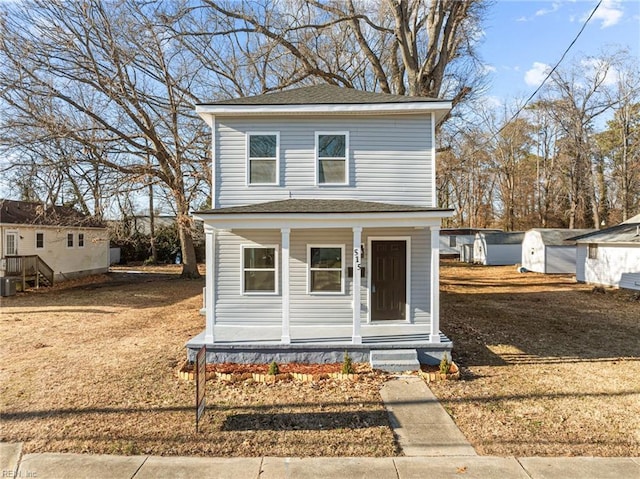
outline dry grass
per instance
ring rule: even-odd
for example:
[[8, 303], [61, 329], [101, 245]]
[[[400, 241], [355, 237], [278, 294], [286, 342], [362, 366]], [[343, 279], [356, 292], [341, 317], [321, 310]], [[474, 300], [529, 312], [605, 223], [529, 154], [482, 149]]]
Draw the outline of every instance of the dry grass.
[[0, 372], [1, 441], [25, 441], [24, 453], [47, 451], [134, 454], [239, 456], [340, 456], [361, 455], [386, 456], [398, 453], [378, 391], [381, 377], [355, 383], [326, 380], [320, 384], [285, 382], [268, 385], [249, 382], [229, 385], [216, 381], [208, 381], [208, 409], [198, 435], [194, 430], [194, 385], [177, 378], [176, 372], [185, 357], [184, 342], [202, 330], [203, 318], [197, 314], [201, 304], [202, 281], [180, 280], [178, 267], [164, 267], [161, 274], [112, 274], [108, 278], [92, 278], [88, 284], [2, 298]]
[[[378, 393], [381, 377], [356, 383], [327, 381], [316, 384], [283, 382], [272, 385], [247, 382], [229, 385], [214, 380], [208, 383], [208, 409], [199, 435], [194, 432], [194, 385], [176, 377], [176, 371], [185, 357], [184, 342], [202, 329], [203, 319], [196, 313], [201, 305], [202, 281], [180, 280], [178, 267], [171, 265], [142, 274], [119, 273], [91, 279], [88, 284], [78, 283], [2, 299], [0, 315], [0, 401], [2, 441], [25, 441], [25, 452], [58, 451], [133, 454], [240, 456], [345, 456], [354, 455], [387, 456], [399, 454]], [[640, 455], [640, 304], [629, 300], [630, 294], [618, 290], [594, 295], [588, 286], [575, 284], [572, 277], [516, 273], [515, 267], [475, 267], [446, 262], [442, 269], [442, 330], [455, 341], [455, 359], [463, 367], [465, 381], [430, 384], [479, 453], [502, 455]]]
[[576, 284], [571, 275], [518, 274], [515, 267], [483, 267], [446, 263], [442, 270], [442, 330], [454, 340], [456, 361], [466, 368], [465, 381], [434, 384], [431, 387], [480, 454], [497, 455], [551, 455], [640, 456], [640, 304], [629, 291], [608, 289], [605, 294], [592, 293], [592, 286]]

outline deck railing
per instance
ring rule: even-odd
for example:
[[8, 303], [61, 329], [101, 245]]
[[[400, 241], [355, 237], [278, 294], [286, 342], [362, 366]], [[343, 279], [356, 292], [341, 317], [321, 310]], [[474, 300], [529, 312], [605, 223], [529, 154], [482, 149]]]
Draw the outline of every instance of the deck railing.
[[53, 285], [54, 281], [54, 271], [50, 266], [37, 255], [12, 255], [5, 257], [6, 261], [6, 265], [5, 276], [21, 277], [23, 290], [27, 287], [25, 282], [35, 280], [35, 286], [40, 287], [40, 280], [43, 278], [48, 285]]

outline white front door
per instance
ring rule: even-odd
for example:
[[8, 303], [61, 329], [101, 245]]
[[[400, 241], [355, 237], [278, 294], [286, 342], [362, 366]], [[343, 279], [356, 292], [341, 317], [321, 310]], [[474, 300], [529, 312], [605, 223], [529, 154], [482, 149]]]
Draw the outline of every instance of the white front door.
[[5, 256], [16, 255], [18, 254], [18, 232], [14, 231], [7, 231], [5, 234], [5, 239], [4, 243], [5, 247], [5, 251], [4, 252]]

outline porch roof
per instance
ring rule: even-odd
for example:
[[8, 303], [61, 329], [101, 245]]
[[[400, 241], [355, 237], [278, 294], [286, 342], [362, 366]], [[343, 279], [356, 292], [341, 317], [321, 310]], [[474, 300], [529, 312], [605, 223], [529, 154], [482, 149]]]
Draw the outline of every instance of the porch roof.
[[288, 199], [241, 206], [213, 209], [194, 212], [194, 217], [217, 228], [270, 227], [290, 227], [303, 228], [365, 226], [439, 226], [441, 218], [450, 217], [453, 213], [453, 209], [436, 208], [355, 200], [301, 199]]

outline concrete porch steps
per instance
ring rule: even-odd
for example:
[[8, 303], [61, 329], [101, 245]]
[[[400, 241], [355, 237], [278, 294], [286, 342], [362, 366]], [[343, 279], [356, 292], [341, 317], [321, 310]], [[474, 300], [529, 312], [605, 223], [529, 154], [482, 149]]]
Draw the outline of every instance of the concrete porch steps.
[[370, 350], [370, 363], [373, 369], [377, 369], [389, 372], [394, 372], [415, 371], [420, 369], [417, 350], [413, 349], [389, 349], [385, 350]]

